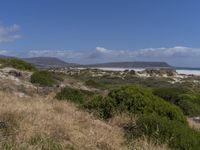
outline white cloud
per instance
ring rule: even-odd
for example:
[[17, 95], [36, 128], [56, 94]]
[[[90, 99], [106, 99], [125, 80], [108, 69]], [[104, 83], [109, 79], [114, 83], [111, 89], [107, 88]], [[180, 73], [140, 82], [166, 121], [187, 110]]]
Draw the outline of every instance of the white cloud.
[[107, 49], [102, 47], [96, 47], [96, 51], [99, 52], [106, 53], [111, 51]]
[[21, 34], [20, 36], [17, 32], [21, 29], [20, 28], [17, 24], [14, 24], [10, 26], [5, 26], [0, 23], [0, 43], [7, 42], [12, 42], [22, 37], [21, 36]]
[[199, 57], [200, 55], [200, 48], [196, 48], [182, 47], [178, 46], [180, 47], [166, 48], [150, 48], [138, 50], [133, 52], [129, 52], [132, 56], [149, 57], [159, 57], [163, 58], [172, 57], [180, 57], [178, 58], [187, 57]]
[[5, 50], [0, 50], [0, 55], [6, 55], [7, 53], [7, 51]]
[[200, 55], [200, 48], [193, 48], [177, 46], [178, 47], [168, 48], [149, 48], [137, 50], [109, 50], [105, 48], [101, 47], [97, 47], [95, 52], [93, 53], [103, 54], [105, 58], [106, 57], [119, 57], [119, 56], [123, 58], [125, 57], [126, 58], [144, 58], [148, 57], [153, 58], [162, 58], [177, 57], [181, 58], [186, 57], [199, 57]]
[[56, 57], [64, 59], [69, 59], [78, 58], [82, 56], [83, 54], [81, 52], [77, 52], [69, 50], [31, 50], [30, 52], [29, 50], [28, 56], [31, 57], [38, 57], [42, 56], [47, 57]]

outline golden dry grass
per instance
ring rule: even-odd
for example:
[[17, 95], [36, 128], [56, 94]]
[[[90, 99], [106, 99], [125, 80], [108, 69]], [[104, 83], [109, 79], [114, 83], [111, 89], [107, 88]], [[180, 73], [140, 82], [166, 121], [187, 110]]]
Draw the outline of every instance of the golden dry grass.
[[156, 143], [152, 141], [147, 139], [147, 138], [144, 137], [139, 139], [135, 141], [134, 141], [132, 145], [134, 145], [131, 147], [134, 147], [134, 150], [169, 150], [169, 148], [165, 145], [160, 145], [154, 144]]
[[[102, 121], [96, 119], [89, 114], [85, 112], [79, 110], [72, 104], [66, 102], [62, 102], [52, 99], [51, 96], [44, 98], [38, 96], [34, 98], [33, 97], [19, 98], [14, 95], [6, 93], [0, 92], [0, 116], [6, 117], [5, 113], [6, 114], [10, 114], [11, 118], [10, 120], [14, 120], [15, 124], [17, 123], [19, 127], [12, 132], [16, 135], [13, 143], [5, 143], [8, 144], [15, 149], [42, 149], [42, 144], [49, 143], [49, 142], [44, 141], [49, 139], [54, 140], [51, 144], [57, 145], [63, 149], [73, 148], [76, 149], [125, 149], [122, 145], [124, 141], [123, 135], [123, 131], [119, 127], [115, 126], [111, 126]], [[37, 140], [40, 141], [38, 146]]]

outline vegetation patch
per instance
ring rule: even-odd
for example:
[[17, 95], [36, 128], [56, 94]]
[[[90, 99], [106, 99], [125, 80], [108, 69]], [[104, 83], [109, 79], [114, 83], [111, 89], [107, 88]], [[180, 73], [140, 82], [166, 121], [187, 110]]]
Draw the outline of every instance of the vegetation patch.
[[186, 115], [191, 117], [194, 116], [199, 116], [200, 114], [200, 94], [197, 92], [189, 90], [182, 88], [157, 88], [159, 89], [155, 89], [153, 92], [155, 95], [160, 97], [167, 101], [172, 103], [180, 107], [184, 113]]
[[[187, 89], [185, 85], [179, 87], [179, 83], [173, 85], [168, 82], [168, 79], [164, 80], [158, 80], [151, 78], [137, 80], [136, 77], [126, 78], [122, 79], [118, 78], [103, 77], [101, 78], [96, 78], [88, 79], [85, 83], [89, 86], [99, 88], [103, 85], [105, 87], [111, 87], [108, 95], [104, 96], [93, 94], [89, 94], [83, 90], [72, 89], [67, 87], [62, 90], [56, 97], [62, 100], [66, 99], [76, 103], [83, 108], [105, 120], [109, 119], [120, 114], [129, 114], [129, 116], [138, 118], [135, 122], [131, 120], [128, 124], [124, 125], [125, 132], [128, 140], [133, 140], [142, 138], [144, 136], [152, 140], [157, 144], [167, 144], [170, 148], [180, 150], [198, 150], [200, 146], [200, 132], [194, 129], [190, 128], [186, 121], [186, 117], [184, 115], [194, 116], [198, 115], [200, 110], [199, 104], [200, 97], [197, 91]], [[127, 81], [132, 81], [137, 83], [140, 85], [131, 85], [131, 82]], [[151, 89], [156, 87], [156, 89]]]
[[48, 71], [37, 71], [33, 73], [31, 77], [31, 83], [38, 84], [41, 86], [53, 86], [56, 82], [57, 84], [57, 79], [54, 74]]
[[58, 94], [57, 92], [56, 98], [60, 100], [68, 100], [78, 104], [82, 104], [86, 102], [84, 101], [87, 101], [90, 97], [94, 95], [94, 93], [89, 91], [83, 90], [75, 89], [68, 87], [63, 88]]
[[83, 105], [85, 109], [87, 109], [92, 112], [93, 112], [100, 117], [104, 119], [107, 119], [113, 117], [115, 113], [114, 111], [115, 109], [114, 100], [108, 97], [103, 98], [102, 96], [94, 96], [96, 97], [92, 97], [94, 98]]
[[152, 115], [144, 115], [138, 118], [139, 119], [135, 122], [137, 123], [131, 123], [126, 126], [125, 127], [126, 135], [129, 140], [139, 138], [137, 137], [147, 136], [152, 139], [160, 143], [157, 144], [167, 143], [168, 144], [170, 148], [178, 150], [199, 150], [200, 144], [200, 132], [190, 128], [188, 125], [178, 122], [174, 120], [170, 120], [166, 117], [164, 117], [154, 114], [150, 114]]
[[100, 88], [100, 89], [104, 87], [103, 84], [97, 82], [97, 81], [90, 79], [86, 81], [85, 84], [90, 87], [96, 88]]
[[[128, 140], [134, 140], [143, 136], [147, 137], [151, 140], [156, 141], [157, 145], [163, 144], [167, 144], [170, 148], [174, 149], [187, 150], [189, 149], [194, 150], [198, 149], [199, 145], [199, 138], [200, 132], [190, 128], [186, 122], [186, 119], [181, 110], [176, 106], [154, 95], [151, 90], [138, 86], [133, 85], [123, 87], [113, 90], [105, 97], [94, 95], [90, 100], [86, 101], [82, 101], [78, 102], [82, 106], [100, 117], [104, 119], [108, 119], [119, 113], [127, 113], [131, 116], [136, 116], [137, 114], [138, 118], [135, 123], [131, 121], [126, 125], [124, 127], [126, 134]], [[69, 92], [67, 95], [70, 96]], [[188, 141], [188, 137], [190, 138]]]
[[16, 69], [23, 70], [31, 71], [35, 71], [36, 69], [33, 65], [24, 61], [20, 59], [14, 58], [0, 58], [0, 61], [1, 67], [12, 67]]
[[185, 124], [186, 120], [181, 110], [177, 107], [167, 102], [166, 102], [162, 99], [155, 96], [148, 90], [144, 88], [137, 86], [126, 86], [115, 90], [113, 90], [109, 93], [107, 97], [104, 98], [100, 97], [95, 98], [87, 103], [85, 106], [86, 108], [96, 110], [94, 111], [99, 111], [99, 114], [105, 119], [111, 118], [115, 112], [119, 113], [126, 112], [133, 115], [134, 114], [140, 115], [145, 114], [158, 114], [159, 116], [163, 116], [168, 118], [170, 120], [176, 120]]

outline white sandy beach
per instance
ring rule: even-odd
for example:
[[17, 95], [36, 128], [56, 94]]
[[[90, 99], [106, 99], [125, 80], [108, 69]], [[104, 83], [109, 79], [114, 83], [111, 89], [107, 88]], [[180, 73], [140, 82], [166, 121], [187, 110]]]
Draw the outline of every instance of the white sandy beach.
[[[113, 68], [105, 67], [102, 67], [98, 68], [92, 68], [95, 69], [99, 69], [107, 71], [120, 71], [129, 70], [142, 71], [146, 69], [144, 68]], [[179, 70], [179, 69], [175, 71], [178, 71], [176, 72], [180, 74], [191, 75], [196, 75], [200, 76], [200, 70], [187, 70], [181, 69]]]

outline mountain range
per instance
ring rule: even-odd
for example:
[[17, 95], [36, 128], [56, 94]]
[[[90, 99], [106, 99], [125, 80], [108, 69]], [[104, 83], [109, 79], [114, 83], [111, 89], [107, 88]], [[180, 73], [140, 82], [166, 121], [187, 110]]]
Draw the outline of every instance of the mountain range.
[[94, 67], [100, 67], [117, 68], [147, 68], [151, 67], [164, 68], [170, 68], [171, 66], [165, 62], [146, 62], [142, 61], [126, 62], [112, 62], [97, 64], [90, 64], [84, 65], [82, 64], [68, 63], [55, 57], [34, 57], [32, 58], [24, 58], [24, 60], [40, 68], [55, 68], [72, 67], [81, 67], [85, 68]]
[[[148, 62], [142, 61], [124, 62], [113, 62], [94, 64], [89, 64], [83, 65], [85, 64], [68, 63], [55, 57], [34, 57], [30, 58], [20, 58], [27, 62], [32, 64], [39, 68], [55, 68], [72, 67], [77, 67], [88, 68], [93, 67], [91, 68], [99, 67], [116, 68], [155, 68], [171, 68], [172, 66], [165, 62]], [[0, 58], [9, 58], [9, 56], [0, 55]]]

